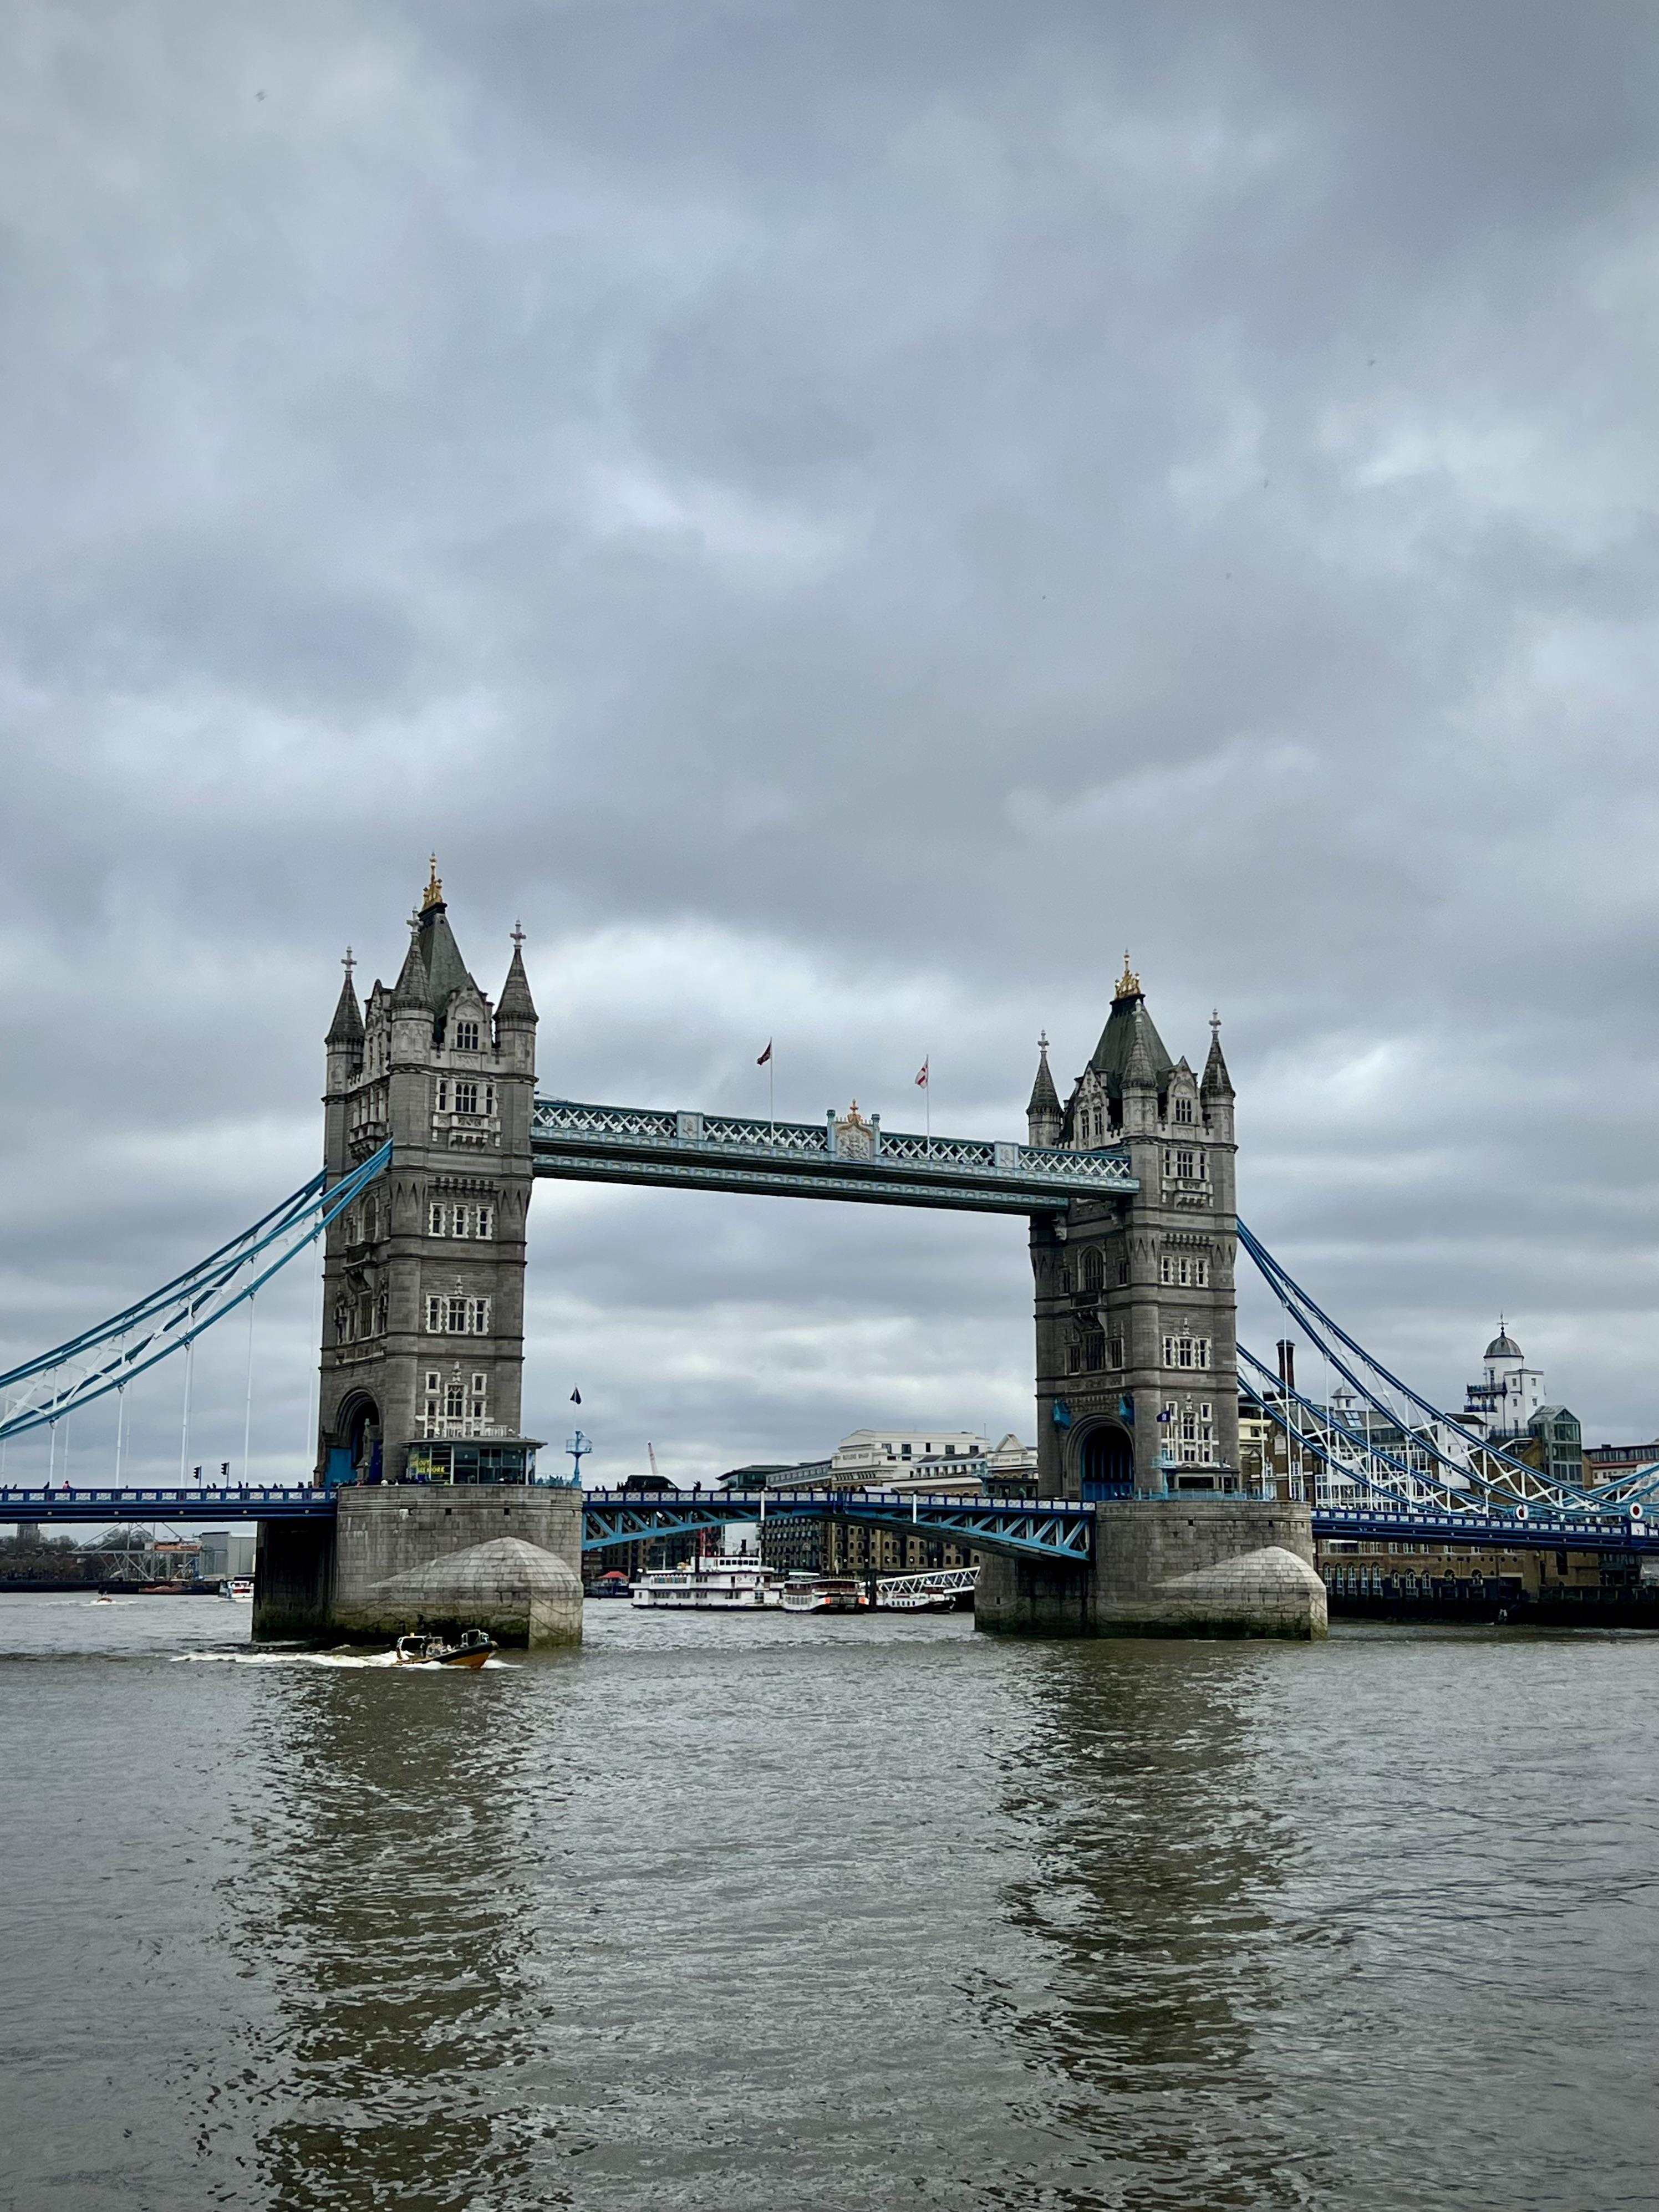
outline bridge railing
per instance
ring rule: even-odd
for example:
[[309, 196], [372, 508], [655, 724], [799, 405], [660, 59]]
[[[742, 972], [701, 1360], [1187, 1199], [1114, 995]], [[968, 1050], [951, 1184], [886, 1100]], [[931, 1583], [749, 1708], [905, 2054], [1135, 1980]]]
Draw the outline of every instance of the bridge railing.
[[1117, 1148], [1081, 1152], [992, 1140], [973, 1140], [882, 1129], [877, 1118], [857, 1133], [856, 1143], [837, 1132], [833, 1115], [821, 1125], [538, 1098], [532, 1112], [532, 1138], [544, 1143], [611, 1152], [662, 1152], [862, 1169], [901, 1168], [908, 1174], [1036, 1183], [1070, 1192], [1132, 1192], [1136, 1187], [1127, 1152]]

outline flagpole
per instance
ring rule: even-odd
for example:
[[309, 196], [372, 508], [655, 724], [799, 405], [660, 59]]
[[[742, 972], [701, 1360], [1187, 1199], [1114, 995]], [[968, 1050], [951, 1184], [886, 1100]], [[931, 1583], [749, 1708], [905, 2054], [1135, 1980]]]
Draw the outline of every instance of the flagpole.
[[769, 1084], [769, 1128], [770, 1139], [775, 1141], [775, 1060], [769, 1048], [768, 1070]]

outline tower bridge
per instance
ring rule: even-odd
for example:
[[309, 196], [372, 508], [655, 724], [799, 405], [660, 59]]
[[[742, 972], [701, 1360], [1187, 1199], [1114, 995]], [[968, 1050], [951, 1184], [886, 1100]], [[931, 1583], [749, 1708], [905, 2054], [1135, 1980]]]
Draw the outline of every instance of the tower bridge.
[[[0, 1377], [0, 1439], [58, 1423], [94, 1398], [116, 1396], [115, 1482], [108, 1490], [0, 1490], [0, 1516], [27, 1520], [241, 1517], [261, 1524], [256, 1626], [264, 1634], [383, 1633], [489, 1573], [525, 1582], [529, 1632], [580, 1633], [569, 1600], [582, 1551], [756, 1516], [761, 1498], [681, 1493], [644, 1500], [539, 1479], [521, 1417], [526, 1220], [539, 1178], [1023, 1216], [1033, 1267], [1038, 1466], [1034, 1499], [896, 1498], [871, 1492], [764, 1499], [765, 1511], [946, 1532], [982, 1554], [975, 1618], [985, 1629], [1322, 1634], [1326, 1597], [1313, 1565], [1312, 1528], [1341, 1510], [1382, 1530], [1502, 1525], [1508, 1545], [1573, 1538], [1642, 1549], [1659, 1468], [1635, 1468], [1594, 1495], [1549, 1479], [1431, 1406], [1345, 1334], [1237, 1218], [1234, 1093], [1214, 1018], [1201, 1073], [1166, 1050], [1127, 957], [1101, 1036], [1062, 1103], [1042, 1040], [1022, 1141], [890, 1132], [854, 1106], [814, 1124], [580, 1102], [537, 1094], [538, 1017], [516, 929], [504, 984], [492, 1002], [462, 959], [434, 864], [397, 978], [358, 997], [351, 955], [325, 1042], [323, 1171], [244, 1234], [137, 1304]], [[308, 1489], [126, 1489], [120, 1481], [125, 1391], [137, 1375], [191, 1345], [292, 1258], [323, 1246], [323, 1327], [314, 1482]], [[1281, 1385], [1236, 1341], [1234, 1264], [1240, 1249], [1350, 1389], [1340, 1417]], [[1247, 1480], [1237, 1450], [1239, 1392], [1294, 1440], [1294, 1465], [1322, 1470], [1328, 1499]]]

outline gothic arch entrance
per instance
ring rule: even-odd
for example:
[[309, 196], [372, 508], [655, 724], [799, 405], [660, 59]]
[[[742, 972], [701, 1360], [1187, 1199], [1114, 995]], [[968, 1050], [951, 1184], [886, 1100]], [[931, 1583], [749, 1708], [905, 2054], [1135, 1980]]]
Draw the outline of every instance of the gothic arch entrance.
[[328, 1453], [327, 1483], [331, 1489], [342, 1482], [379, 1483], [382, 1474], [382, 1426], [380, 1408], [371, 1395], [359, 1391], [349, 1397], [340, 1408], [337, 1429]]
[[1079, 1449], [1079, 1468], [1084, 1500], [1110, 1495], [1133, 1483], [1133, 1445], [1126, 1430], [1115, 1424], [1102, 1422], [1085, 1431]]

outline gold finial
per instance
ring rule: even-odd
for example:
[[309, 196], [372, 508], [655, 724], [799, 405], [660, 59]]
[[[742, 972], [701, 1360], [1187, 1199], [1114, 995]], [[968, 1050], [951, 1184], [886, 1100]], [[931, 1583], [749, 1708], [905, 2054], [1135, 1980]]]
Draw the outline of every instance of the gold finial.
[[1125, 948], [1123, 973], [1117, 987], [1115, 995], [1119, 1000], [1133, 996], [1141, 995], [1140, 978], [1131, 969], [1128, 950]]
[[429, 878], [421, 908], [422, 914], [433, 908], [444, 903], [441, 882], [437, 873], [435, 852], [429, 856]]

